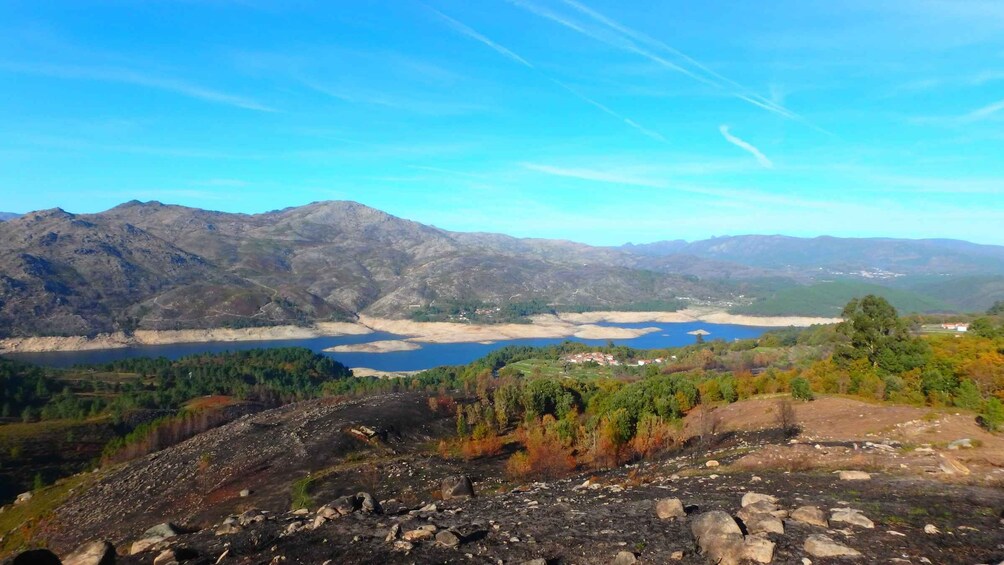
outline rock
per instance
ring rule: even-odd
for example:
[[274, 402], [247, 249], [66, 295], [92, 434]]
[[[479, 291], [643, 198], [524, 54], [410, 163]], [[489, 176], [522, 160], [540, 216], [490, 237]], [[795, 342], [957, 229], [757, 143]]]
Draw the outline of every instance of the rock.
[[312, 523], [311, 528], [316, 530], [318, 528], [328, 521], [328, 518], [322, 515], [316, 515]]
[[414, 545], [407, 541], [399, 540], [394, 542], [393, 546], [395, 550], [407, 552], [411, 551], [414, 547]]
[[861, 553], [854, 549], [835, 541], [826, 535], [820, 534], [813, 534], [808, 537], [805, 542], [803, 547], [806, 552], [815, 557], [848, 557], [853, 558], [862, 557]]
[[356, 495], [350, 495], [337, 498], [327, 505], [337, 511], [339, 515], [347, 515], [352, 513], [359, 509], [361, 505], [361, 502]]
[[862, 514], [859, 510], [847, 508], [833, 510], [830, 517], [830, 522], [839, 522], [846, 523], [869, 529], [874, 528], [874, 523]]
[[633, 553], [626, 551], [620, 551], [611, 562], [611, 565], [631, 565], [637, 562], [637, 558]]
[[102, 540], [103, 541], [95, 541], [82, 545], [73, 552], [62, 559], [63, 565], [114, 565], [116, 557], [115, 547], [110, 543]]
[[162, 539], [154, 538], [147, 539], [142, 539], [134, 542], [130, 548], [130, 555], [135, 555], [144, 552], [163, 541]]
[[702, 554], [706, 555], [711, 562], [724, 564], [738, 562], [738, 554], [742, 551], [743, 539], [742, 531], [734, 519], [726, 513], [721, 511], [713, 511], [700, 514], [694, 518], [691, 524], [691, 531]]
[[466, 475], [459, 475], [461, 476], [449, 477], [443, 480], [441, 486], [442, 496], [443, 500], [448, 500], [458, 498], [469, 498], [475, 496], [475, 492], [471, 481]]
[[758, 535], [750, 535], [744, 540], [739, 558], [740, 562], [752, 561], [758, 563], [770, 563], [773, 559], [775, 544], [765, 537]]
[[793, 511], [790, 515], [790, 519], [803, 523], [825, 528], [829, 526], [825, 513], [816, 506], [802, 506]]
[[926, 524], [924, 528], [924, 532], [927, 534], [935, 535], [941, 533], [939, 529], [935, 526], [932, 524]]
[[766, 501], [776, 505], [778, 501], [777, 497], [770, 495], [752, 492], [748, 492], [743, 495], [741, 502], [741, 506], [744, 507], [757, 502]]
[[838, 476], [840, 480], [850, 481], [859, 480], [870, 480], [871, 478], [870, 474], [866, 472], [860, 471], [855, 471], [839, 471]]
[[706, 468], [715, 468], [720, 466], [720, 463], [716, 460], [710, 460], [705, 463]]
[[316, 514], [318, 517], [322, 517], [326, 519], [332, 519], [341, 516], [339, 512], [330, 506], [325, 505], [318, 508]]
[[304, 528], [304, 523], [299, 521], [294, 521], [289, 524], [285, 530], [285, 534], [288, 535], [295, 533], [300, 530]]
[[183, 532], [178, 527], [171, 523], [166, 522], [154, 526], [145, 531], [143, 535], [143, 539], [150, 539], [157, 538], [161, 540], [173, 537], [178, 535]]
[[360, 511], [367, 513], [379, 514], [382, 513], [382, 509], [379, 503], [370, 493], [365, 492], [357, 493], [356, 497], [359, 502]]
[[457, 534], [449, 530], [441, 530], [435, 536], [436, 543], [446, 547], [458, 547], [461, 543], [461, 539]]
[[781, 520], [769, 514], [756, 514], [748, 519], [744, 519], [744, 523], [749, 534], [764, 534], [769, 533], [784, 534], [784, 527]]
[[677, 498], [665, 498], [657, 501], [656, 506], [656, 511], [658, 518], [665, 520], [670, 519], [682, 518], [686, 516], [685, 510], [681, 500]]
[[266, 518], [259, 510], [248, 510], [238, 516], [237, 521], [238, 525], [244, 526], [264, 522]]
[[31, 491], [27, 491], [20, 494], [16, 497], [14, 504], [17, 505], [25, 503], [29, 501], [33, 498], [33, 494]]
[[309, 514], [309, 510], [306, 508], [300, 508], [291, 512], [292, 515], [299, 516], [304, 516], [308, 514]]
[[744, 522], [757, 515], [766, 515], [781, 519], [788, 517], [788, 512], [772, 502], [763, 500], [748, 505], [740, 509], [737, 515]]
[[235, 534], [241, 531], [243, 529], [235, 523], [225, 523], [215, 530], [215, 535], [219, 536], [224, 535], [230, 535]]
[[675, 551], [673, 551], [670, 556], [670, 559], [680, 561], [678, 560], [683, 560], [684, 556], [684, 552], [679, 550]]
[[973, 448], [972, 441], [970, 438], [963, 438], [950, 442], [947, 447], [949, 450], [968, 449]]
[[391, 542], [397, 539], [400, 534], [401, 528], [400, 524], [394, 524], [386, 536], [385, 539], [386, 542]]
[[242, 498], [246, 498], [246, 497], [250, 496], [251, 492], [249, 489], [244, 489], [239, 492], [239, 496]]
[[964, 476], [968, 476], [971, 472], [968, 467], [956, 459], [946, 454], [939, 454], [940, 461], [939, 466], [942, 471], [947, 474], [958, 474]]
[[194, 550], [189, 548], [169, 548], [160, 553], [153, 561], [153, 565], [166, 565], [190, 560], [198, 557], [198, 553]]
[[10, 561], [10, 565], [62, 565], [59, 559], [53, 552], [43, 549], [36, 549], [23, 552], [19, 554]]
[[537, 558], [527, 561], [524, 562], [520, 565], [548, 565], [548, 563], [546, 559], [541, 558]]
[[404, 532], [402, 539], [409, 542], [421, 541], [431, 539], [434, 537], [434, 533], [426, 529], [417, 529]]

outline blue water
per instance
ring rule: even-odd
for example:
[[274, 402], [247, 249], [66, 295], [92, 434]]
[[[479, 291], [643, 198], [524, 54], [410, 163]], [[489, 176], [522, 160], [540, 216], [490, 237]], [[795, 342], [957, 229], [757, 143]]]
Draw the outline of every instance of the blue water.
[[[692, 322], [682, 323], [646, 323], [624, 324], [605, 323], [600, 325], [628, 328], [657, 327], [661, 330], [631, 339], [609, 340], [587, 340], [575, 338], [506, 340], [488, 344], [472, 343], [422, 344], [419, 350], [381, 353], [323, 353], [350, 367], [365, 367], [386, 371], [403, 371], [422, 370], [438, 366], [466, 364], [506, 345], [546, 346], [569, 340], [600, 346], [609, 342], [641, 349], [653, 349], [694, 344], [696, 337], [686, 333], [701, 328], [711, 333], [706, 340], [723, 339], [728, 341], [758, 337], [771, 328]], [[317, 352], [333, 346], [403, 338], [393, 334], [379, 332], [360, 336], [325, 337], [308, 339], [276, 340], [229, 343], [197, 343], [141, 346], [102, 350], [11, 354], [10, 358], [53, 367], [66, 367], [78, 364], [96, 364], [136, 357], [166, 357], [172, 359], [199, 353], [282, 347], [305, 347]]]

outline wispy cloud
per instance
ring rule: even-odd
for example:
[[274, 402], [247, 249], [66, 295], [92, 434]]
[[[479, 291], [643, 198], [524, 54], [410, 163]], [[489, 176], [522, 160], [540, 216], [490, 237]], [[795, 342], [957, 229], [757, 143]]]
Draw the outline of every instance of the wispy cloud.
[[180, 79], [156, 76], [126, 68], [81, 66], [71, 65], [32, 64], [9, 62], [0, 62], [0, 70], [22, 74], [30, 74], [72, 80], [87, 80], [128, 84], [161, 90], [200, 100], [256, 111], [275, 112], [275, 109], [252, 99], [212, 89]]
[[[695, 59], [663, 42], [630, 28], [575, 0], [562, 0], [565, 4], [591, 20], [592, 25], [576, 20], [569, 16], [560, 14], [528, 0], [509, 0], [512, 4], [615, 48], [637, 54], [663, 67], [683, 74], [703, 84], [727, 91], [731, 95], [748, 103], [786, 118], [798, 121], [820, 131], [826, 132], [776, 101], [757, 94], [735, 81], [717, 72]], [[676, 61], [669, 60], [666, 56], [673, 57]]]
[[545, 73], [526, 59], [461, 22], [444, 14], [433, 8], [425, 6], [431, 11], [441, 18], [451, 27], [462, 34], [489, 47], [504, 56], [534, 71], [543, 77], [586, 103], [619, 120], [628, 126], [651, 138], [661, 142], [666, 142], [665, 137], [651, 129], [645, 127], [634, 120], [624, 116], [605, 105], [583, 94], [573, 87]]
[[727, 125], [720, 125], [719, 130], [725, 139], [730, 143], [752, 154], [763, 167], [770, 169], [774, 167], [773, 163], [758, 148], [742, 139], [731, 134]]
[[580, 168], [567, 168], [535, 163], [521, 163], [523, 168], [548, 175], [597, 182], [653, 188], [669, 188], [669, 184], [663, 181], [635, 176], [621, 172]]
[[980, 121], [990, 117], [1004, 109], [1004, 100], [1001, 100], [994, 103], [982, 107], [967, 114], [963, 117], [963, 121], [969, 122]]
[[372, 105], [410, 113], [432, 116], [447, 116], [462, 115], [489, 110], [485, 106], [454, 101], [444, 101], [426, 100], [412, 96], [391, 94], [377, 90], [353, 87], [340, 87], [330, 86], [306, 79], [301, 79], [302, 83], [311, 89], [331, 97], [345, 102]]

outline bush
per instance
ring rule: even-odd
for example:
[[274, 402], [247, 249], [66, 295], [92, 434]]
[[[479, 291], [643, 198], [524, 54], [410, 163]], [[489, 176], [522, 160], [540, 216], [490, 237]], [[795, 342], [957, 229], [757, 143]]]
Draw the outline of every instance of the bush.
[[992, 397], [983, 404], [983, 409], [979, 417], [979, 421], [980, 425], [992, 432], [998, 431], [1004, 423], [1004, 406], [999, 399]]
[[809, 381], [802, 377], [797, 377], [791, 380], [790, 386], [793, 399], [809, 401], [814, 400], [814, 396]]

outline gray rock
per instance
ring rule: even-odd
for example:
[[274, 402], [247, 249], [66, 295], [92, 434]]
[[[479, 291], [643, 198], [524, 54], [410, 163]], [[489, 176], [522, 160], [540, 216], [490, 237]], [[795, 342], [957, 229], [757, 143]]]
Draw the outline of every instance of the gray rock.
[[736, 515], [745, 522], [750, 520], [753, 516], [766, 515], [780, 519], [786, 518], [788, 514], [786, 510], [779, 508], [777, 504], [764, 500], [747, 505], [742, 508]]
[[830, 518], [830, 522], [839, 522], [846, 523], [869, 529], [874, 528], [874, 523], [862, 514], [859, 510], [847, 508], [833, 509]]
[[458, 498], [469, 498], [475, 496], [475, 492], [471, 481], [466, 475], [459, 475], [461, 476], [449, 477], [443, 480], [441, 486], [442, 496], [443, 500], [448, 500]]
[[402, 540], [397, 540], [399, 541], [395, 541], [393, 545], [395, 550], [400, 551], [407, 552], [411, 551], [415, 546], [410, 542]]
[[854, 549], [835, 541], [826, 535], [820, 534], [813, 534], [808, 537], [805, 542], [803, 547], [806, 552], [815, 557], [842, 557], [853, 558], [862, 557], [861, 553]]
[[63, 565], [114, 565], [116, 557], [115, 548], [110, 542], [103, 541], [95, 541], [84, 544], [62, 559]]
[[657, 501], [656, 506], [656, 512], [658, 517], [663, 520], [681, 518], [683, 518], [687, 515], [682, 502], [679, 498], [665, 498]]
[[697, 515], [691, 523], [691, 531], [702, 554], [706, 555], [712, 563], [737, 563], [743, 546], [743, 537], [741, 529], [734, 519], [726, 513], [721, 511], [712, 511]]
[[947, 446], [949, 450], [956, 450], [965, 448], [967, 449], [973, 447], [971, 438], [963, 438], [950, 442]]
[[769, 533], [784, 534], [784, 529], [783, 522], [779, 519], [769, 514], [757, 514], [743, 520], [749, 534], [764, 534]]
[[239, 525], [244, 526], [264, 522], [266, 518], [259, 510], [248, 510], [238, 516], [237, 521]]
[[337, 511], [339, 515], [347, 515], [352, 513], [359, 509], [361, 505], [361, 501], [354, 495], [338, 497], [328, 505], [330, 507]]
[[802, 506], [793, 511], [790, 515], [791, 519], [803, 523], [811, 525], [823, 527], [825, 528], [829, 526], [825, 513], [817, 507], [813, 506]]
[[215, 535], [219, 536], [236, 534], [242, 530], [240, 526], [235, 523], [225, 523], [218, 527], [215, 532]]
[[751, 492], [748, 492], [742, 496], [741, 506], [745, 508], [747, 506], [754, 503], [765, 501], [775, 505], [779, 502], [776, 496]]
[[770, 563], [773, 559], [775, 544], [764, 536], [758, 535], [752, 535], [746, 537], [743, 543], [739, 557], [739, 562], [745, 562], [750, 561], [758, 563]]
[[611, 562], [611, 565], [632, 565], [637, 562], [637, 558], [633, 553], [626, 551], [620, 551]]
[[435, 537], [436, 542], [441, 545], [447, 547], [458, 547], [461, 543], [461, 539], [457, 534], [449, 530], [442, 530], [437, 533]]
[[164, 539], [170, 538], [179, 535], [181, 532], [180, 528], [171, 523], [166, 522], [153, 526], [144, 532], [142, 539], [151, 539], [155, 538]]
[[378, 514], [382, 513], [382, 509], [379, 503], [370, 493], [365, 492], [361, 492], [356, 495], [361, 512]]
[[871, 478], [870, 474], [866, 472], [860, 471], [852, 470], [850, 471], [839, 471], [838, 476], [840, 480], [850, 481], [859, 480], [870, 480]]

